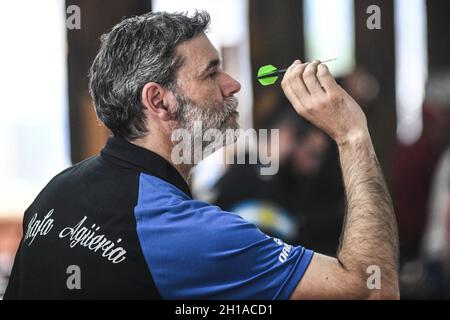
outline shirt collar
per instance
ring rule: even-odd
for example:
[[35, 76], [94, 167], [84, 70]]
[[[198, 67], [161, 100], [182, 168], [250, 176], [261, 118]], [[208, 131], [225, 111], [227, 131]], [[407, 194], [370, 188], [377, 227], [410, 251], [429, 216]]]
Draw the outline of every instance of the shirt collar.
[[188, 185], [179, 172], [175, 168], [175, 167], [162, 157], [156, 153], [147, 149], [135, 145], [120, 137], [110, 137], [101, 152], [101, 156], [110, 157], [123, 161], [145, 173], [156, 176], [170, 183], [185, 193], [190, 197], [192, 196]]

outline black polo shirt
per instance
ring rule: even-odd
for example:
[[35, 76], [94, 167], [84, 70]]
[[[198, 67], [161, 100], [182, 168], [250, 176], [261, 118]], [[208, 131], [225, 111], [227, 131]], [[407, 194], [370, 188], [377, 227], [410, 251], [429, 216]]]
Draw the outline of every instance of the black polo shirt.
[[171, 164], [155, 153], [116, 137], [111, 137], [99, 156], [84, 161], [65, 170], [51, 180], [25, 212], [23, 222], [23, 234], [4, 299], [247, 299], [251, 298], [272, 299], [287, 299], [295, 288], [306, 270], [313, 253], [301, 247], [294, 247], [267, 236], [253, 225], [234, 214], [223, 211], [218, 207], [193, 199], [186, 181]]

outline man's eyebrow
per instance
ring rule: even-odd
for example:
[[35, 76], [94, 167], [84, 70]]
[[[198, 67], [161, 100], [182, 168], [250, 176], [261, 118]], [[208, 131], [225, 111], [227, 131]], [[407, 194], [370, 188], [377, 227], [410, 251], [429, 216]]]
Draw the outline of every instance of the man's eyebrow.
[[201, 77], [205, 76], [208, 72], [221, 64], [221, 60], [220, 58], [216, 58], [212, 60], [208, 63], [208, 64], [206, 68], [200, 73], [200, 77]]

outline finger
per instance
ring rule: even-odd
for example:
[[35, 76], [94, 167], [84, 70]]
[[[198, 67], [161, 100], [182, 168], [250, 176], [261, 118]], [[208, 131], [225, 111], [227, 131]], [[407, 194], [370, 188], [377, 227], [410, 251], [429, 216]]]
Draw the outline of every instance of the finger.
[[310, 94], [304, 82], [303, 78], [303, 74], [307, 66], [306, 62], [303, 64], [296, 64], [291, 71], [290, 75], [289, 76], [289, 82], [292, 87], [294, 91], [300, 99], [303, 99], [310, 96]]
[[302, 63], [301, 60], [295, 60], [287, 69], [285, 73], [286, 74], [292, 71], [292, 70], [297, 64], [301, 64]]
[[299, 111], [304, 108], [303, 107], [297, 95], [294, 91], [292, 87], [293, 86], [287, 85], [283, 87], [283, 90], [287, 98], [288, 98], [295, 110]]
[[304, 101], [304, 97], [309, 95], [305, 86], [301, 75], [303, 71], [307, 64], [302, 64], [300, 60], [296, 60], [287, 70], [284, 76], [282, 83], [283, 89], [286, 95], [297, 110], [303, 109], [302, 101]]
[[334, 78], [329, 71], [328, 67], [324, 64], [319, 64], [318, 69], [317, 76], [320, 83], [327, 93], [329, 93], [337, 89], [339, 87], [338, 86]]
[[320, 63], [320, 61], [316, 60], [315, 61], [309, 64], [308, 65], [305, 70], [303, 74], [303, 76], [304, 82], [307, 88], [311, 95], [320, 95], [325, 93], [325, 92], [320, 83], [317, 77], [318, 67]]

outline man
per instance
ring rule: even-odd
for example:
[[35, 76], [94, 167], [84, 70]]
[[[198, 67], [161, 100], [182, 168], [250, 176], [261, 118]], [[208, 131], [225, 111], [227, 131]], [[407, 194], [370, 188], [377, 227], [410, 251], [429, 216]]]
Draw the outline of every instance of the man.
[[[87, 298], [239, 299], [398, 298], [397, 271], [397, 231], [392, 205], [372, 147], [364, 115], [357, 104], [337, 85], [326, 67], [318, 62], [305, 64], [297, 60], [289, 67], [282, 82], [283, 89], [298, 114], [328, 133], [338, 143], [348, 203], [348, 212], [338, 258], [324, 256], [301, 247], [294, 247], [269, 237], [236, 215], [191, 198], [187, 180], [192, 164], [175, 165], [172, 156], [172, 132], [178, 128], [192, 129], [194, 121], [202, 121], [202, 129], [215, 128], [222, 131], [236, 126], [237, 102], [234, 96], [240, 89], [240, 84], [221, 69], [219, 56], [204, 33], [210, 17], [202, 11], [190, 17], [181, 14], [153, 13], [124, 20], [102, 39], [102, 45], [90, 71], [90, 88], [98, 116], [113, 133], [100, 155], [80, 163], [62, 172], [48, 184], [25, 213], [23, 239], [18, 250], [5, 299], [35, 298]], [[368, 268], [379, 267], [381, 282], [377, 289], [367, 285]]]

